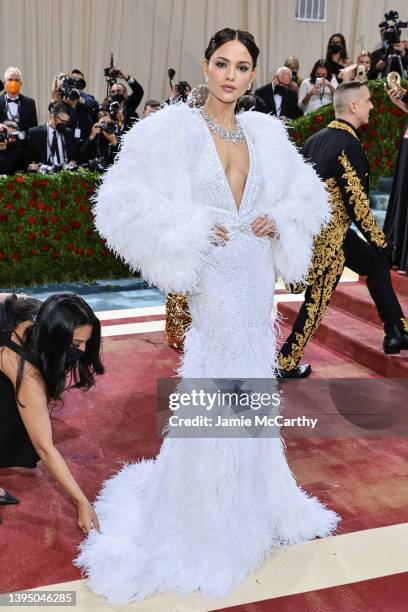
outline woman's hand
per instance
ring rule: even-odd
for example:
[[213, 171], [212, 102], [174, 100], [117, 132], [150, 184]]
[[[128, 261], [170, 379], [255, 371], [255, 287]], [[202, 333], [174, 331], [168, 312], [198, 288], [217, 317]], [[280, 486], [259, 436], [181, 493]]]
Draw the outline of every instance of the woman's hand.
[[229, 241], [228, 233], [227, 229], [224, 226], [217, 224], [213, 227], [215, 239], [216, 240], [212, 243], [216, 246], [224, 246], [227, 241]]
[[251, 224], [252, 232], [257, 236], [268, 236], [276, 238], [279, 238], [279, 233], [275, 221], [266, 215], [258, 216]]
[[85, 499], [77, 503], [77, 523], [82, 532], [87, 536], [93, 527], [98, 531], [100, 530], [98, 519], [94, 510], [89, 501]]
[[406, 113], [408, 113], [408, 104], [402, 101], [399, 97], [400, 93], [397, 89], [392, 89], [390, 90], [386, 90], [389, 97], [392, 103], [393, 103]]

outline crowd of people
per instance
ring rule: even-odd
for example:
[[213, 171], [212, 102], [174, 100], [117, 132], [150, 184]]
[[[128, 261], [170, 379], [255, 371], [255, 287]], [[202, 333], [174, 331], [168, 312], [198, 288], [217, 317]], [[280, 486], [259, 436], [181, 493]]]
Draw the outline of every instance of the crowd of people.
[[[84, 74], [78, 69], [56, 75], [52, 85], [48, 122], [38, 125], [35, 101], [21, 93], [22, 75], [18, 68], [8, 67], [4, 76], [4, 92], [0, 97], [0, 174], [13, 174], [20, 171], [47, 172], [61, 168], [75, 170], [79, 164], [103, 172], [114, 160], [120, 145], [120, 138], [139, 117], [137, 110], [144, 95], [144, 90], [141, 84], [127, 72], [115, 69], [115, 78], [109, 80], [108, 94], [100, 104], [87, 90]], [[408, 70], [408, 40], [390, 45], [384, 38], [384, 28], [380, 29], [382, 46], [371, 53], [365, 50], [361, 51], [354, 64], [347, 49], [345, 38], [341, 33], [335, 33], [329, 39], [325, 58], [317, 60], [312, 67], [309, 77], [301, 79], [299, 60], [292, 55], [273, 74], [271, 82], [256, 89], [254, 95], [244, 96], [242, 102], [237, 105], [238, 110], [254, 107], [259, 111], [275, 115], [284, 120], [298, 118], [332, 102], [334, 92], [339, 83], [355, 79], [364, 81], [383, 77], [389, 68], [387, 61], [391, 49], [399, 55], [404, 69]], [[180, 99], [186, 99], [192, 88], [188, 82], [181, 81], [172, 85], [172, 95], [163, 102], [159, 100], [147, 100], [142, 111], [143, 118], [157, 110], [164, 104], [170, 104]]]

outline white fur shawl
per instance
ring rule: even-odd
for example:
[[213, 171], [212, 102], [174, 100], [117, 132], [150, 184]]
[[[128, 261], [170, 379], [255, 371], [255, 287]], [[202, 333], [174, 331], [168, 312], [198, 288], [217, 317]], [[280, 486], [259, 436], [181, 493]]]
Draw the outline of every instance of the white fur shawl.
[[[140, 269], [144, 278], [164, 291], [187, 292], [196, 286], [205, 255], [210, 245], [214, 220], [210, 211], [195, 204], [192, 198], [192, 166], [205, 136], [202, 119], [185, 104], [176, 104], [165, 108], [138, 122], [124, 137], [120, 152], [114, 164], [109, 168], [95, 197], [95, 222], [100, 235], [107, 239], [108, 246], [120, 256], [134, 269]], [[325, 187], [310, 165], [306, 163], [288, 138], [285, 128], [279, 120], [261, 113], [251, 111], [240, 114], [240, 121], [256, 147], [263, 175], [263, 188], [260, 195], [262, 209], [276, 220], [280, 235], [280, 239], [271, 241], [277, 273], [287, 282], [294, 282], [304, 278], [310, 263], [313, 238], [330, 215]]]

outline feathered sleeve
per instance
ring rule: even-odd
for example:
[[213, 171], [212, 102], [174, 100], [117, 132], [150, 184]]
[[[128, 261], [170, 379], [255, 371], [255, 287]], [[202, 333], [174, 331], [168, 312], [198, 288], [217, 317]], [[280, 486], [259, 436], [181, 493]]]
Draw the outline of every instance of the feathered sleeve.
[[190, 110], [170, 106], [137, 123], [124, 137], [121, 149], [114, 164], [106, 172], [94, 199], [95, 225], [99, 232], [107, 241], [107, 246], [135, 270], [140, 270], [143, 277], [150, 283], [165, 291], [188, 292], [196, 286], [204, 257], [209, 247], [211, 230], [213, 223], [208, 210], [194, 206], [191, 196], [191, 169], [192, 159], [190, 139], [186, 133]]
[[[279, 120], [282, 142], [282, 157], [286, 166], [284, 173], [285, 179], [279, 191], [279, 197], [273, 201], [269, 214], [276, 222], [280, 238], [272, 239], [272, 246], [277, 274], [281, 276], [285, 283], [294, 283], [305, 280], [312, 257], [313, 238], [330, 219], [330, 210], [328, 196], [324, 182], [320, 179], [310, 163], [306, 162], [296, 148], [289, 140], [285, 129]], [[276, 126], [279, 121], [275, 120]]]

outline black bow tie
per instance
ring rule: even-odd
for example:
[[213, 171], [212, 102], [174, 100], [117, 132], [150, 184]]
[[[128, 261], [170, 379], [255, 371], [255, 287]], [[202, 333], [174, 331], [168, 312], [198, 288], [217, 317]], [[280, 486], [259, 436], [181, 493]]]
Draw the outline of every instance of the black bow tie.
[[13, 102], [11, 103], [18, 103], [19, 99], [18, 97], [14, 99], [7, 98], [7, 102], [9, 103]]

